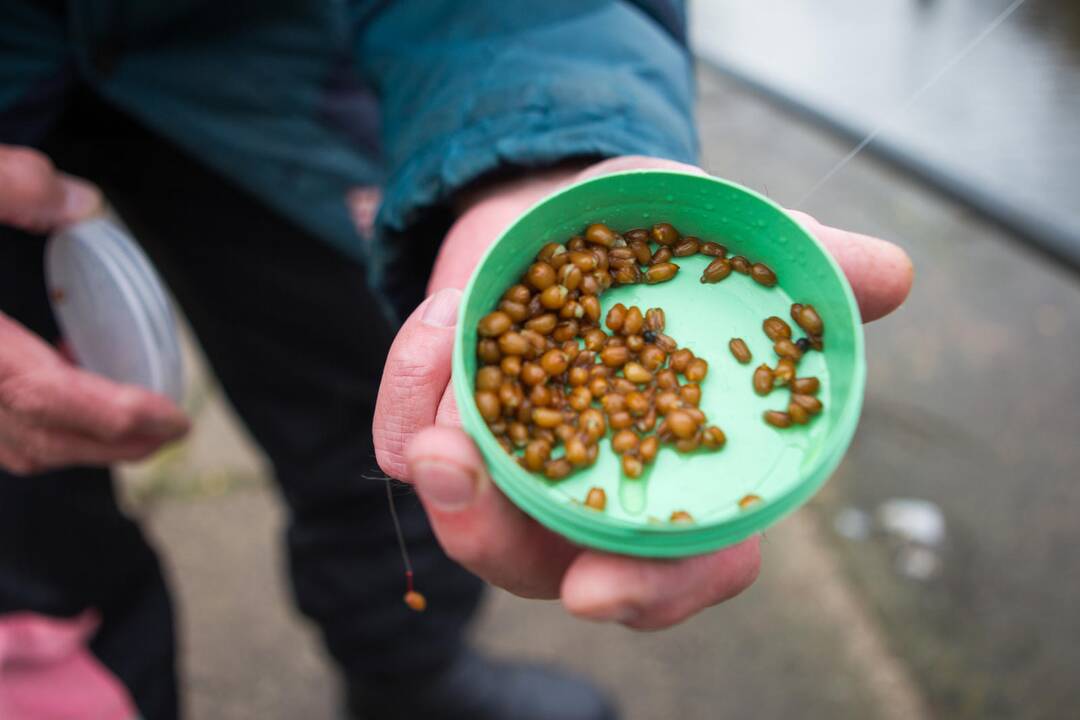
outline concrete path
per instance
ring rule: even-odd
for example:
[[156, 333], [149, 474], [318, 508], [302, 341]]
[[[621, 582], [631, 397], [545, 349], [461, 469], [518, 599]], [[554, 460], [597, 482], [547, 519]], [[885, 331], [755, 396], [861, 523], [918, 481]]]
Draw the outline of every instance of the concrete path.
[[[901, 242], [914, 259], [917, 275], [911, 299], [898, 313], [867, 328], [868, 384], [859, 431], [844, 464], [817, 500], [829, 514], [849, 505], [871, 513], [889, 497], [928, 499], [941, 508], [948, 530], [937, 573], [927, 582], [907, 580], [893, 570], [901, 558], [889, 537], [841, 546], [839, 555], [868, 602], [887, 625], [892, 647], [909, 663], [935, 712], [949, 718], [1060, 718], [1063, 708], [1079, 708], [1080, 639], [1080, 556], [1071, 550], [1079, 541], [1080, 443], [1075, 442], [1080, 403], [1080, 365], [1075, 356], [1080, 335], [1080, 281], [1008, 235], [864, 154], [819, 191], [806, 209], [824, 222]], [[707, 169], [764, 191], [783, 204], [794, 202], [850, 148], [788, 117], [707, 73], [701, 74], [701, 124]]]
[[[559, 662], [590, 674], [616, 695], [630, 720], [669, 718], [893, 718], [900, 720], [923, 717], [919, 699], [903, 669], [888, 654], [875, 623], [867, 615], [823, 545], [812, 512], [798, 514], [769, 533], [765, 549], [765, 571], [751, 592], [668, 633], [643, 634], [571, 620], [556, 603], [528, 602], [493, 591], [476, 629], [477, 642], [493, 652]], [[266, 488], [238, 488], [221, 496], [158, 504], [150, 524], [171, 562], [181, 610], [189, 718], [224, 720], [286, 720], [335, 717], [335, 675], [324, 661], [314, 633], [298, 621], [289, 606], [278, 549], [281, 512], [276, 499]]]
[[[765, 561], [761, 578], [747, 594], [670, 632], [644, 634], [572, 620], [553, 602], [529, 602], [493, 590], [474, 632], [477, 643], [495, 653], [561, 663], [591, 675], [617, 697], [629, 720], [675, 717], [835, 718], [845, 716], [905, 720], [926, 716], [920, 696], [902, 664], [890, 654], [879, 627], [853, 591], [823, 537], [817, 514], [808, 508], [770, 530], [763, 546]], [[264, 463], [217, 392], [203, 390], [195, 403], [199, 408], [196, 430], [185, 444], [143, 466], [125, 469], [124, 486], [130, 511], [141, 516], [168, 563], [179, 606], [187, 716], [192, 720], [283, 720], [336, 717], [337, 678], [324, 657], [314, 632], [291, 608], [280, 551], [282, 508], [267, 478]]]

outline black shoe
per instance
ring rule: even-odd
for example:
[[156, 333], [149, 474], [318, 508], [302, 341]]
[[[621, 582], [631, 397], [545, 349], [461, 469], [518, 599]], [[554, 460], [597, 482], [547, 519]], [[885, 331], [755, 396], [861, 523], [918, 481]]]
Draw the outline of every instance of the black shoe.
[[433, 676], [405, 679], [401, 682], [364, 685], [352, 684], [347, 688], [347, 705], [351, 720], [617, 720], [617, 714], [606, 697], [583, 679], [545, 666], [491, 660], [472, 652], [465, 652], [461, 658], [444, 671]]

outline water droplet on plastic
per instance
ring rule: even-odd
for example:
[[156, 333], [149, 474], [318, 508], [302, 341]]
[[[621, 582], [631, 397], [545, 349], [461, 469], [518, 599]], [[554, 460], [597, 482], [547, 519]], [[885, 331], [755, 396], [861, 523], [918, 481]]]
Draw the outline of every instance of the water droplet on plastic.
[[647, 493], [645, 480], [641, 478], [633, 479], [622, 476], [620, 480], [618, 498], [621, 507], [628, 515], [638, 515], [644, 512], [647, 506]]

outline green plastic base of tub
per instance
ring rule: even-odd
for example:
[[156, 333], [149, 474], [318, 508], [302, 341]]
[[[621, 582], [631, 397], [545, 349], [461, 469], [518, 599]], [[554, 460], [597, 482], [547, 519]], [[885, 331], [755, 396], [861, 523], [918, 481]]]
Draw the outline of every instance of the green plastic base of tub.
[[[865, 383], [865, 366], [861, 320], [854, 296], [839, 268], [818, 242], [773, 202], [746, 188], [710, 177], [664, 171], [633, 171], [582, 182], [543, 200], [517, 220], [485, 254], [466, 289], [460, 311], [452, 380], [464, 429], [476, 440], [496, 484], [514, 503], [545, 526], [584, 546], [631, 555], [662, 557], [693, 555], [728, 546], [759, 532], [809, 499], [838, 465], [857, 427]], [[556, 483], [524, 470], [500, 447], [480, 416], [473, 401], [477, 320], [494, 309], [503, 291], [517, 280], [545, 242], [564, 242], [592, 222], [603, 222], [619, 231], [670, 221], [682, 233], [725, 244], [730, 252], [772, 266], [781, 282], [769, 289], [736, 272], [717, 285], [698, 282], [707, 256], [674, 259], [682, 267], [675, 279], [664, 284], [615, 287], [601, 296], [604, 313], [616, 302], [665, 309], [668, 335], [710, 363], [700, 407], [728, 436], [722, 451], [681, 454], [665, 446], [640, 479], [624, 478], [608, 437], [601, 441], [598, 462]], [[786, 410], [789, 391], [780, 387], [764, 398], [753, 393], [753, 369], [762, 362], [775, 366], [777, 358], [761, 326], [764, 317], [775, 314], [790, 323], [790, 304], [795, 301], [813, 303], [825, 323], [825, 352], [809, 352], [799, 364], [799, 376], [818, 376], [825, 410], [807, 425], [780, 430], [764, 424], [761, 414], [768, 409]], [[755, 357], [746, 366], [737, 363], [727, 346], [732, 337], [743, 337]], [[592, 486], [604, 487], [609, 502], [602, 513], [581, 505]], [[666, 522], [674, 510], [687, 510], [696, 522], [687, 525]], [[737, 502], [750, 492], [763, 501], [743, 510]]]

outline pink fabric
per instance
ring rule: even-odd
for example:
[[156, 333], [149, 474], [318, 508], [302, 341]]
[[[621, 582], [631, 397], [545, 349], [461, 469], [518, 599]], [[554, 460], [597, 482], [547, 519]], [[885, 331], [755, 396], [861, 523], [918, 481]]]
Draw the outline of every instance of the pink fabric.
[[138, 713], [124, 686], [88, 650], [86, 643], [99, 625], [97, 613], [89, 610], [72, 619], [58, 619], [27, 612], [0, 615], [0, 717], [4, 720], [132, 720]]

